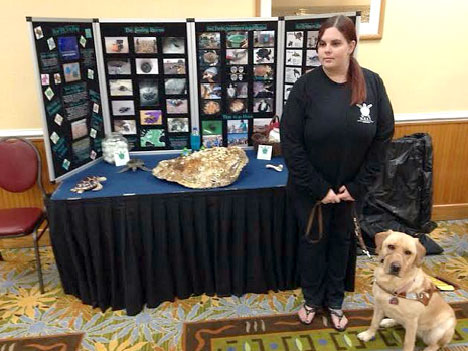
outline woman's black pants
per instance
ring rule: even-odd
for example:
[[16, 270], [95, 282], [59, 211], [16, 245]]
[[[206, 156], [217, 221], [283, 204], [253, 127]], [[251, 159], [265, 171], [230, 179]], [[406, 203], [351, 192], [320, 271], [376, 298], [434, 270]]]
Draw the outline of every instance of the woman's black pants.
[[[322, 204], [323, 222], [323, 235], [321, 239], [318, 243], [312, 243], [304, 236], [301, 237], [299, 245], [299, 266], [301, 277], [301, 285], [305, 301], [307, 305], [316, 307], [325, 306], [336, 309], [341, 309], [344, 298], [345, 286], [345, 282], [351, 242], [352, 228], [352, 208], [350, 202], [343, 202], [336, 204]], [[316, 216], [312, 230], [312, 237], [317, 238], [318, 224], [317, 226], [318, 219]], [[301, 232], [305, 233], [306, 222], [300, 220]]]

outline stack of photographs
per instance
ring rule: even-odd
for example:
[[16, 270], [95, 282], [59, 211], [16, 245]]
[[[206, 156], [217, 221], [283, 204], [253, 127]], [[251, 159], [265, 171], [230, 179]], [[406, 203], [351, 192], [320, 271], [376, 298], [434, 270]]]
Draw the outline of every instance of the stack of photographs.
[[34, 36], [47, 129], [53, 166], [53, 177], [59, 177], [95, 159], [101, 155], [101, 141], [104, 136], [104, 130], [94, 38], [91, 21], [86, 23], [32, 21], [32, 28]]
[[270, 121], [275, 112], [276, 90], [276, 54], [277, 22], [265, 21], [244, 23], [236, 22], [196, 22], [196, 38], [199, 111], [202, 140], [204, 147], [223, 146], [244, 146], [251, 145], [251, 137], [254, 126], [257, 119], [262, 122]]
[[128, 139], [133, 151], [146, 150], [182, 149], [189, 146], [190, 119], [189, 114], [189, 93], [186, 24], [182, 23], [101, 23], [101, 32], [103, 45], [112, 129], [122, 134]]

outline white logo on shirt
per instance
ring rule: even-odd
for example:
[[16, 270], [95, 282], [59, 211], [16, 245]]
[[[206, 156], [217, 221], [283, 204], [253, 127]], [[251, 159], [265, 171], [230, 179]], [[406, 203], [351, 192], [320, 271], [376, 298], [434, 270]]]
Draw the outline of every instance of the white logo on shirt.
[[371, 118], [370, 113], [370, 109], [372, 106], [372, 104], [366, 105], [366, 103], [361, 104], [363, 105], [357, 104], [355, 105], [360, 108], [360, 111], [361, 115], [358, 121], [357, 122], [365, 123], [367, 124], [374, 123], [374, 122]]

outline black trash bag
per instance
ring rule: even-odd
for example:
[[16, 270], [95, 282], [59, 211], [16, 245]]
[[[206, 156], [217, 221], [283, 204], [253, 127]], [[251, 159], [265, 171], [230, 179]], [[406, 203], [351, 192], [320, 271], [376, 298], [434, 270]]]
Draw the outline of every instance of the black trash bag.
[[390, 229], [406, 233], [414, 237], [418, 237], [426, 249], [427, 254], [439, 254], [443, 252], [442, 248], [424, 233], [430, 233], [437, 225], [431, 220], [432, 200], [432, 164], [433, 154], [430, 134], [418, 133], [394, 140], [390, 143], [387, 153], [387, 159], [381, 173], [377, 177], [376, 182], [371, 186], [361, 209], [360, 223], [366, 245], [370, 248], [375, 248], [374, 237], [376, 233]]

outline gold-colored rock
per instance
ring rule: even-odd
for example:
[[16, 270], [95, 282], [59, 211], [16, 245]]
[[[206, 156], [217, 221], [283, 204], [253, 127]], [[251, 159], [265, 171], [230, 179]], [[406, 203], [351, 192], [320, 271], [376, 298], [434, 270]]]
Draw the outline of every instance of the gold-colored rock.
[[152, 172], [155, 177], [178, 183], [184, 186], [197, 189], [212, 188], [227, 186], [236, 181], [242, 170], [248, 162], [248, 158], [245, 152], [241, 148], [235, 147], [215, 147], [192, 153], [187, 156], [181, 156], [174, 159], [161, 161], [153, 170]]

